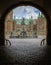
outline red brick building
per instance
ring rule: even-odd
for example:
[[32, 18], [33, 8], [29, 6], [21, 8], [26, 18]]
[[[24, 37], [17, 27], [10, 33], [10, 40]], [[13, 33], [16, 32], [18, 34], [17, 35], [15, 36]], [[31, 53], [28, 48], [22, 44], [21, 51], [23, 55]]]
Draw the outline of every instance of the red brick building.
[[[17, 24], [15, 18], [13, 21], [13, 11], [10, 11], [6, 17], [5, 22], [5, 36], [9, 36], [12, 31], [15, 33], [13, 34], [19, 35], [21, 31], [22, 25], [21, 24]], [[46, 18], [44, 17], [39, 17], [39, 18], [30, 22], [29, 25], [25, 25], [25, 29], [27, 32], [29, 36], [29, 34], [32, 35], [34, 31], [34, 25], [33, 21], [36, 21], [37, 34], [38, 35], [46, 35], [47, 32], [46, 27]]]
[[13, 28], [12, 29], [13, 25], [13, 11], [10, 11], [7, 15], [5, 19], [5, 35], [9, 35]]

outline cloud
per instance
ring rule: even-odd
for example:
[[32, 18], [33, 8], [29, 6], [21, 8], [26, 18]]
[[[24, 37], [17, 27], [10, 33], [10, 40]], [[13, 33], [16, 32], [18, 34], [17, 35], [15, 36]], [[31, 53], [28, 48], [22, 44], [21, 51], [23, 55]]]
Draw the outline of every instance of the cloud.
[[18, 17], [15, 18], [18, 19]]
[[25, 18], [29, 19], [29, 17], [30, 19], [32, 15], [33, 19], [37, 19], [38, 15], [39, 14], [33, 13], [29, 13], [31, 14], [26, 14]]
[[[27, 15], [26, 13], [25, 18], [29, 19], [29, 17], [30, 19], [32, 15], [33, 19], [37, 19], [38, 15], [39, 14], [34, 11], [35, 9], [36, 8], [31, 7], [27, 7], [26, 9], [27, 11]], [[37, 10], [38, 9], [36, 9], [36, 10]]]
[[39, 10], [31, 6], [21, 6], [19, 7], [18, 7], [14, 9], [13, 10], [14, 15], [12, 15], [17, 17], [15, 18], [23, 18], [24, 17], [28, 19], [31, 18], [32, 15], [33, 19], [37, 18], [38, 16]]

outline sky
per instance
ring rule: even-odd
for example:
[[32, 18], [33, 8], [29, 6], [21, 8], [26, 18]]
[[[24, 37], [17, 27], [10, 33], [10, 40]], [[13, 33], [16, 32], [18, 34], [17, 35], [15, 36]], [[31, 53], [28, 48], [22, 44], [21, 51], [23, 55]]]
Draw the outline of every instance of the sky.
[[20, 19], [24, 17], [26, 19], [32, 18], [31, 17], [31, 15], [33, 19], [37, 19], [38, 17], [39, 12], [41, 11], [36, 8], [31, 6], [20, 6], [13, 9], [13, 20], [15, 15], [15, 19]]

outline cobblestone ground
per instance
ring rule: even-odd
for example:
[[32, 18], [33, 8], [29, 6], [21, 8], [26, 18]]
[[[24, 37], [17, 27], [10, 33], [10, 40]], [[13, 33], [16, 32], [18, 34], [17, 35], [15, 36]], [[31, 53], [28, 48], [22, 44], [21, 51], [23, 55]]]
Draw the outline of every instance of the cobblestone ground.
[[41, 46], [40, 43], [41, 39], [9, 39], [11, 42], [11, 46], [4, 46], [6, 47], [2, 46], [0, 48], [0, 65], [51, 65], [51, 52], [50, 54], [51, 50], [51, 46], [48, 46], [45, 44]]

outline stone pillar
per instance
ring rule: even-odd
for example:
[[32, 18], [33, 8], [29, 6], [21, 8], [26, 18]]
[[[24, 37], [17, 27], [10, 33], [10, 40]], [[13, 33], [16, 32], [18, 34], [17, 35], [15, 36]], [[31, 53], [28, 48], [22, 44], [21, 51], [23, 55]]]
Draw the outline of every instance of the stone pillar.
[[50, 45], [51, 45], [51, 21], [47, 21], [47, 44]]
[[5, 36], [4, 31], [4, 23], [3, 19], [1, 20], [0, 18], [0, 46], [3, 45], [4, 45], [4, 40], [5, 42], [4, 38], [4, 34]]

